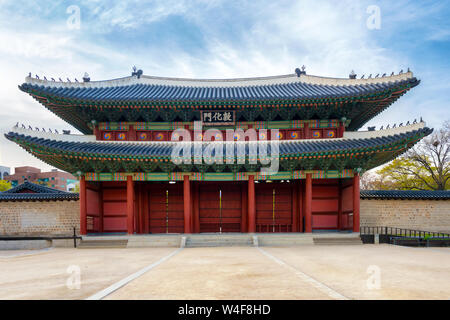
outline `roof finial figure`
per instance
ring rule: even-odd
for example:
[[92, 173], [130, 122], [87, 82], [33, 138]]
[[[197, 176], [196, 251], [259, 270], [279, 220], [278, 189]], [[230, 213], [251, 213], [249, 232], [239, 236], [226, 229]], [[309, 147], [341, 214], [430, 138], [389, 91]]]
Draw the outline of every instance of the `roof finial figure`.
[[391, 76], [394, 76], [394, 72], [393, 73], [392, 71]]
[[409, 66], [407, 70], [408, 73], [411, 72]]
[[30, 77], [31, 79], [32, 76], [31, 72], [29, 72], [28, 77]]
[[370, 74], [368, 78], [369, 79], [371, 79], [372, 78], [372, 74]]
[[350, 79], [356, 79], [356, 75], [357, 76], [355, 72], [353, 71], [355, 70], [352, 70], [349, 76]]
[[18, 128], [19, 124], [19, 122], [17, 122], [15, 126], [14, 127], [14, 128]]
[[422, 118], [423, 117], [420, 117], [420, 121], [421, 123], [424, 122]]
[[298, 78], [299, 76], [300, 78], [301, 72], [300, 68], [296, 68], [295, 71], [295, 72]]
[[399, 74], [403, 74], [403, 69], [401, 69], [399, 73]]
[[83, 82], [90, 82], [90, 78], [88, 73], [86, 72], [85, 71], [83, 78]]
[[408, 125], [406, 126], [410, 125], [410, 121], [407, 121], [406, 125]]
[[24, 130], [26, 128], [24, 124], [21, 125]]
[[47, 80], [46, 75], [45, 77], [44, 75], [44, 80], [48, 81]]
[[67, 80], [68, 82], [72, 82], [71, 81], [68, 77]]
[[49, 127], [49, 132], [52, 133], [52, 131]]
[[417, 119], [414, 119], [413, 124], [416, 124], [417, 123]]
[[55, 80], [52, 76], [51, 81], [55, 82]]
[[138, 79], [142, 76], [143, 72], [141, 69], [137, 70], [136, 66], [132, 66], [134, 67], [131, 69], [133, 69], [132, 76], [136, 76]]
[[379, 130], [384, 130], [384, 126], [381, 126]]
[[43, 129], [42, 127], [42, 131], [45, 132], [46, 132], [44, 127]]
[[374, 77], [377, 78], [378, 78], [380, 74], [378, 74]]
[[361, 77], [361, 79], [364, 79], [365, 75], [363, 74]]
[[396, 128], [398, 126], [395, 124], [394, 123], [393, 128]]
[[403, 123], [401, 123], [400, 122], [399, 127], [403, 127]]
[[386, 73], [383, 73], [382, 77], [386, 77]]
[[390, 127], [389, 123], [386, 128], [387, 129], [391, 128]]
[[39, 131], [39, 128], [37, 127], [34, 128], [36, 129], [34, 130]]
[[36, 73], [36, 79], [40, 79], [38, 75]]
[[55, 129], [55, 133], [58, 134], [59, 134], [59, 133], [57, 129]]
[[28, 128], [29, 130], [33, 130], [32, 126], [30, 124]]
[[77, 78], [75, 78], [75, 82], [79, 83], [77, 82], [79, 82]]

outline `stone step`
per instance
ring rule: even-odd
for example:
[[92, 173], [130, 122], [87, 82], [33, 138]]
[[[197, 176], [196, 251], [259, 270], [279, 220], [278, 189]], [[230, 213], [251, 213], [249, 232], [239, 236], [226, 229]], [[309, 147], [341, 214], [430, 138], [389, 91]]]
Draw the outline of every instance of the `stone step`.
[[78, 246], [76, 247], [80, 249], [89, 248], [126, 248], [127, 246], [128, 240], [82, 240]]
[[296, 234], [292, 235], [286, 234], [281, 235], [279, 234], [262, 234], [258, 236], [258, 244], [261, 246], [293, 246], [310, 245], [314, 245], [313, 239], [311, 235], [303, 234], [300, 235]]
[[181, 241], [181, 236], [177, 235], [178, 236], [145, 236], [131, 237], [129, 238], [127, 248], [153, 247], [180, 247]]
[[328, 237], [324, 238], [314, 238], [314, 244], [319, 245], [361, 245], [363, 244], [360, 238], [358, 237]]
[[248, 235], [192, 235], [186, 237], [186, 247], [221, 247], [244, 246], [253, 246], [253, 238]]

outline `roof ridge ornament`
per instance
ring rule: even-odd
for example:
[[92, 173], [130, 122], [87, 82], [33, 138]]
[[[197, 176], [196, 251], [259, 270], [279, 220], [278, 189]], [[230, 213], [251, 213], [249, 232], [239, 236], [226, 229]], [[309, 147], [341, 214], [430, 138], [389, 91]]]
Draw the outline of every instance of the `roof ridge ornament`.
[[139, 80], [140, 78], [143, 74], [143, 72], [140, 68], [139, 71], [136, 66], [133, 66], [132, 70], [133, 70], [131, 75], [134, 76], [136, 76]]
[[354, 71], [353, 69], [349, 75], [349, 78], [352, 79], [356, 79], [357, 75]]
[[90, 78], [88, 73], [86, 72], [85, 71], [83, 78], [83, 82], [90, 82]]

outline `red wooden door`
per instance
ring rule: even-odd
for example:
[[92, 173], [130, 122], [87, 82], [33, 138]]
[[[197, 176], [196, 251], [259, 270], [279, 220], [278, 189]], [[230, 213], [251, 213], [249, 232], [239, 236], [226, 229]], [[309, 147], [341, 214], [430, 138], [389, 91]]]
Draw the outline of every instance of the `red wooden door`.
[[241, 232], [242, 203], [241, 198], [241, 184], [221, 183], [202, 183], [199, 187], [199, 206], [200, 232]]
[[167, 184], [153, 184], [149, 189], [149, 218], [150, 220], [149, 225], [150, 233], [183, 233], [184, 229], [184, 217], [183, 194], [182, 184], [177, 184], [173, 185]]
[[261, 183], [256, 186], [256, 218], [257, 232], [292, 232], [292, 196], [293, 188], [291, 184], [273, 183]]

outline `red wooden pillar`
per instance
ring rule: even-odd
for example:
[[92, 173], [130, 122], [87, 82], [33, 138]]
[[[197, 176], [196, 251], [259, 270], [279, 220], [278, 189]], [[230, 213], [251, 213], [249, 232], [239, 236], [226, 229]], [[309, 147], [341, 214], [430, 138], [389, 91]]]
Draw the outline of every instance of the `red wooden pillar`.
[[194, 188], [195, 188], [194, 197], [193, 211], [194, 217], [194, 232], [196, 233], [200, 233], [200, 226], [199, 207], [199, 184], [197, 183], [195, 183]]
[[342, 189], [342, 180], [340, 179], [338, 179], [338, 215], [337, 228], [338, 230], [342, 230], [342, 209], [343, 203], [342, 198], [343, 194]]
[[305, 232], [307, 233], [311, 233], [312, 231], [312, 174], [307, 172], [306, 176], [305, 195], [305, 225]]
[[84, 175], [80, 177], [80, 195], [79, 193], [80, 201], [80, 234], [82, 235], [86, 235], [87, 233], [87, 201], [86, 197], [87, 195], [85, 177]]
[[292, 232], [296, 233], [297, 231], [298, 233], [298, 199], [298, 185], [297, 181], [293, 181], [294, 183], [291, 190], [292, 196]]
[[251, 233], [255, 233], [256, 231], [256, 210], [255, 193], [255, 189], [254, 176], [253, 175], [249, 175], [248, 184], [248, 232]]
[[143, 187], [143, 192], [144, 202], [143, 206], [144, 214], [143, 213], [144, 219], [144, 233], [149, 233], [150, 229], [149, 222], [150, 219], [149, 214], [149, 205], [148, 200], [149, 196], [148, 185], [145, 184]]
[[191, 200], [190, 183], [189, 176], [185, 174], [184, 179], [184, 229], [184, 233], [191, 233]]
[[353, 232], [359, 232], [360, 230], [360, 178], [358, 174], [355, 174], [353, 178]]
[[132, 177], [130, 174], [128, 177], [127, 175], [127, 230], [128, 234], [133, 234], [134, 232], [134, 189]]
[[248, 230], [247, 222], [248, 202], [248, 198], [247, 194], [248, 192], [248, 188], [246, 188], [245, 184], [242, 184], [241, 201], [241, 231], [242, 233], [246, 233]]
[[304, 198], [303, 194], [304, 192], [303, 188], [303, 184], [302, 180], [299, 180], [298, 183], [298, 195], [297, 193], [298, 199], [298, 207], [299, 213], [298, 211], [299, 220], [299, 224], [298, 222], [299, 228], [299, 232], [303, 232], [303, 226], [304, 206]]
[[104, 215], [103, 202], [103, 191], [102, 182], [99, 183], [98, 193], [99, 211], [99, 232], [102, 233], [103, 233], [104, 229], [103, 222]]

